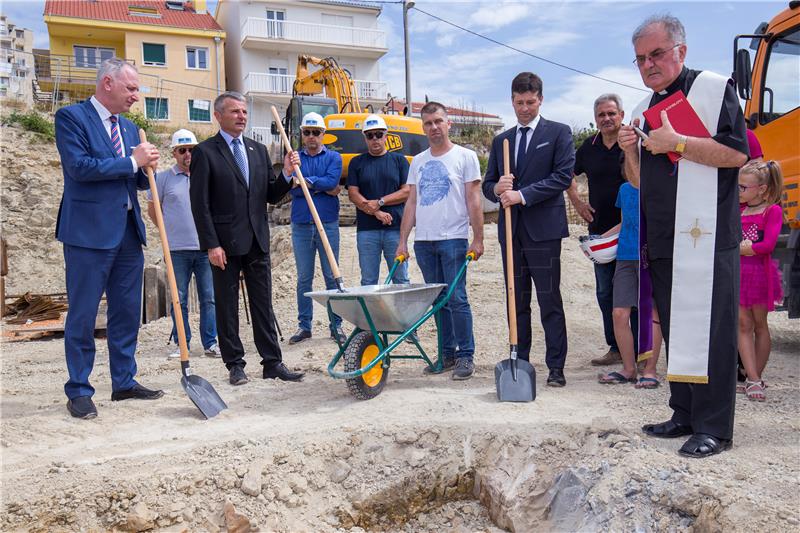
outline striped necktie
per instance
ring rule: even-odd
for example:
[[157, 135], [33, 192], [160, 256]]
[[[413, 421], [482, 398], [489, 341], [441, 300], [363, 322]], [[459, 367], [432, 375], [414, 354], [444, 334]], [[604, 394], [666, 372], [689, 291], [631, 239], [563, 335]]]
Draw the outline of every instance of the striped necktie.
[[232, 142], [234, 159], [249, 189], [249, 179], [246, 162], [242, 151], [241, 144], [241, 140], [237, 138], [232, 140]]
[[111, 138], [112, 144], [116, 153], [118, 157], [123, 157], [122, 147], [121, 140], [119, 133], [118, 123], [118, 119], [115, 115], [111, 115], [109, 119], [111, 123]]

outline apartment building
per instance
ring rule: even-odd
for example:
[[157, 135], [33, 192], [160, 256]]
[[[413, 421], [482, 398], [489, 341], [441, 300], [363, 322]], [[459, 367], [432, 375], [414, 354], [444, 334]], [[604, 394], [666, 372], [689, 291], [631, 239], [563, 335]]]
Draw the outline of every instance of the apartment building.
[[249, 134], [265, 143], [276, 142], [269, 133], [272, 118], [269, 109], [273, 104], [283, 113], [292, 96], [292, 87], [295, 79], [298, 55], [309, 55], [322, 58], [332, 57], [351, 75], [362, 106], [369, 104], [378, 109], [385, 104], [387, 97], [387, 85], [380, 81], [379, 60], [387, 52], [385, 32], [377, 28], [380, 5], [355, 1], [339, 0], [256, 0], [245, 2], [222, 0], [217, 4], [216, 18], [229, 37], [224, 51], [228, 89], [239, 91], [248, 98], [250, 111]]
[[30, 106], [33, 101], [32, 85], [33, 81], [33, 32], [29, 29], [16, 26], [4, 15], [0, 15], [0, 100], [16, 100]]
[[167, 129], [186, 127], [202, 135], [212, 133], [213, 100], [225, 87], [223, 51], [225, 32], [207, 11], [205, 0], [48, 0], [45, 5], [44, 18], [50, 37], [49, 57], [37, 58], [37, 77], [43, 90], [52, 92], [61, 103], [83, 100], [93, 93], [97, 69], [103, 60], [116, 56], [136, 65], [140, 79], [140, 101], [132, 108]]

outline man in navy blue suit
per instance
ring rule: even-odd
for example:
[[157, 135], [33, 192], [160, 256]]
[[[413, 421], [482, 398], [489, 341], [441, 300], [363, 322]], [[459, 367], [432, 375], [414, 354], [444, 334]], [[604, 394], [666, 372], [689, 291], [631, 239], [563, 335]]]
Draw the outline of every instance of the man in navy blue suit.
[[151, 143], [140, 143], [137, 127], [119, 114], [127, 111], [139, 98], [139, 80], [135, 67], [115, 57], [103, 62], [98, 71], [95, 94], [89, 100], [60, 109], [55, 116], [56, 141], [64, 173], [64, 190], [57, 221], [56, 238], [64, 244], [66, 283], [69, 306], [65, 327], [65, 351], [69, 379], [65, 385], [68, 410], [73, 417], [87, 419], [97, 417], [97, 412], [92, 399], [94, 389], [89, 382], [95, 359], [94, 330], [99, 303], [103, 293], [107, 296], [107, 337], [113, 401], [129, 399], [155, 399], [163, 396], [163, 391], [147, 389], [134, 380], [137, 371], [135, 352], [140, 321], [143, 262], [142, 246], [146, 240], [136, 189], [148, 189], [148, 181], [142, 169], [157, 166], [159, 152]]
[[[545, 335], [546, 361], [549, 371], [547, 386], [563, 387], [566, 383], [563, 371], [567, 350], [567, 338], [562, 299], [560, 293], [560, 263], [561, 239], [568, 236], [564, 192], [571, 185], [575, 154], [570, 128], [566, 125], [544, 119], [538, 112], [543, 99], [542, 80], [534, 73], [524, 72], [516, 76], [511, 84], [512, 101], [518, 124], [494, 138], [483, 187], [485, 198], [511, 208], [516, 310], [518, 329], [518, 357], [529, 361], [531, 342], [531, 311], [532, 281], [535, 289]], [[511, 174], [504, 176], [502, 146], [505, 139], [510, 141]], [[504, 217], [500, 215], [498, 227], [504, 267], [506, 242]]]

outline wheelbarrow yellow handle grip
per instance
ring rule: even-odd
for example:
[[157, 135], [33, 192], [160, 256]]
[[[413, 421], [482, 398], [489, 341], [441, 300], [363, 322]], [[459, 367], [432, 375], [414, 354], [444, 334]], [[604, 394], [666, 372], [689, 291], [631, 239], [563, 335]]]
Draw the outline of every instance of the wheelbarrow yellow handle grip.
[[405, 255], [401, 254], [397, 256], [396, 255], [395, 260], [396, 262], [401, 263], [405, 262], [407, 258]]
[[469, 251], [471, 252], [467, 253], [466, 258], [472, 261], [476, 260], [476, 256], [475, 252]]

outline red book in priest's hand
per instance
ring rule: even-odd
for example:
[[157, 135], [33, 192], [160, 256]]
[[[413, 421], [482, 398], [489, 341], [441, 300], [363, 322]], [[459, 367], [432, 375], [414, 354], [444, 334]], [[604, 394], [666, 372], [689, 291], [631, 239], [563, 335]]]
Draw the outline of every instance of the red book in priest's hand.
[[[650, 126], [651, 130], [662, 127], [661, 114], [662, 110], [666, 111], [669, 121], [676, 132], [680, 134], [692, 137], [709, 138], [710, 134], [683, 92], [679, 90], [642, 113]], [[669, 159], [674, 163], [681, 159], [681, 155], [675, 152], [668, 152]]]

